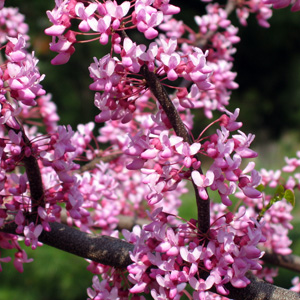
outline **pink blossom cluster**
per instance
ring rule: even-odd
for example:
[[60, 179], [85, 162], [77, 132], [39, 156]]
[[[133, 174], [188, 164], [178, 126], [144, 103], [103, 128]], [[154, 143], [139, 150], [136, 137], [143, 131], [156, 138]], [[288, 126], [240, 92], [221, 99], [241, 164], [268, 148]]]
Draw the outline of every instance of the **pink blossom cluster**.
[[[164, 15], [169, 15], [178, 13], [180, 9], [170, 4], [169, 1], [139, 0], [134, 1], [134, 5], [127, 1], [122, 2], [119, 6], [116, 1], [92, 2], [86, 3], [74, 0], [65, 0], [63, 1], [56, 1], [56, 7], [51, 11], [47, 11], [48, 18], [53, 25], [45, 30], [45, 33], [53, 37], [50, 47], [51, 50], [60, 53], [52, 61], [53, 64], [62, 64], [67, 62], [75, 50], [74, 45], [78, 33], [71, 30], [66, 31], [71, 25], [71, 19], [77, 19], [81, 20], [78, 26], [79, 31], [83, 33], [90, 31], [94, 32], [101, 44], [107, 44], [110, 36], [114, 44], [116, 43], [115, 49], [118, 49], [121, 40], [119, 32], [127, 28], [131, 29], [135, 28], [144, 34], [147, 39], [152, 39], [158, 36], [158, 32], [155, 28], [162, 23]], [[134, 11], [129, 11], [132, 6]]]
[[293, 286], [291, 287], [291, 291], [292, 290], [298, 293], [300, 292], [300, 281], [298, 276], [296, 277], [294, 277], [292, 281]]
[[[143, 177], [140, 176], [140, 170], [128, 170], [127, 166], [131, 159], [124, 155], [120, 155], [122, 149], [126, 149], [130, 141], [128, 132], [135, 133], [136, 127], [131, 123], [124, 124], [115, 121], [111, 122], [107, 122], [105, 126], [100, 129], [99, 142], [105, 142], [110, 141], [112, 150], [108, 151], [100, 151], [90, 152], [89, 144], [92, 134], [92, 123], [85, 125], [80, 125], [73, 138], [73, 143], [76, 147], [77, 154], [88, 156], [96, 153], [105, 159], [106, 155], [116, 152], [116, 157], [112, 159], [108, 164], [101, 161], [90, 170], [76, 175], [76, 178], [80, 181], [79, 189], [84, 198], [83, 208], [88, 209], [93, 209], [94, 213], [84, 219], [79, 220], [75, 220], [75, 224], [82, 229], [89, 231], [91, 227], [100, 228], [109, 235], [115, 229], [118, 224], [119, 220], [117, 216], [122, 215], [135, 216], [141, 218], [146, 218], [147, 216], [145, 209], [147, 200], [152, 192], [149, 186], [143, 183]], [[179, 196], [188, 191], [185, 188], [185, 183], [181, 182], [175, 190], [162, 192], [163, 198], [159, 204], [152, 203], [147, 208], [153, 210], [161, 204], [164, 206], [164, 210], [170, 213], [178, 214], [178, 208], [181, 204]], [[143, 116], [144, 124], [147, 122], [151, 129], [153, 125], [153, 121], [148, 113], [148, 117]]]
[[28, 24], [24, 22], [25, 18], [26, 17], [22, 14], [18, 12], [20, 11], [16, 8], [8, 7], [9, 8], [3, 7], [0, 11], [0, 24], [1, 28], [0, 37], [0, 44], [4, 44], [8, 41], [6, 37], [12, 37], [17, 38], [20, 33], [24, 38], [27, 42], [29, 40], [29, 36], [27, 34], [29, 29]]
[[[246, 1], [242, 0], [235, 3], [235, 7], [231, 7], [233, 3], [228, 2], [225, 10], [231, 12], [231, 10], [236, 10], [236, 14], [240, 22], [243, 26], [247, 26], [247, 19], [249, 18], [250, 14], [255, 14], [259, 25], [268, 28], [270, 25], [267, 20], [272, 17], [272, 12], [271, 8], [269, 4], [271, 4], [271, 1], [264, 1], [256, 0]], [[211, 2], [211, 0], [202, 0], [202, 2]], [[292, 1], [287, 1], [285, 2], [289, 2], [286, 6]], [[274, 8], [276, 8], [275, 5]]]
[[[166, 128], [160, 125], [153, 126], [150, 130], [146, 130], [144, 134], [141, 130], [135, 135], [130, 137], [131, 141], [128, 144], [128, 148], [123, 150], [125, 154], [134, 159], [126, 166], [130, 170], [136, 170], [141, 169], [142, 173], [146, 175], [142, 181], [149, 186], [152, 192], [147, 197], [149, 204], [154, 204], [159, 202], [163, 197], [163, 192], [175, 190], [177, 186], [183, 179], [192, 178], [198, 188], [199, 194], [202, 199], [208, 199], [206, 188], [218, 191], [224, 204], [231, 205], [229, 196], [235, 192], [237, 187], [241, 189], [245, 195], [255, 198], [262, 194], [254, 188], [260, 184], [260, 176], [254, 169], [254, 163], [249, 163], [245, 169], [240, 169], [242, 158], [249, 158], [256, 157], [257, 153], [248, 148], [255, 137], [251, 135], [247, 136], [244, 133], [240, 132], [230, 138], [230, 131], [238, 129], [242, 125], [236, 119], [239, 113], [238, 110], [233, 114], [228, 112], [229, 116], [224, 115], [221, 119], [221, 125], [226, 125], [221, 127], [217, 134], [211, 136], [203, 143], [196, 142], [190, 145], [181, 138], [174, 135], [170, 136]], [[199, 173], [198, 169], [201, 163], [195, 157], [196, 154], [203, 154], [210, 157], [214, 160], [206, 175]], [[193, 169], [192, 174], [189, 168]]]
[[[190, 108], [203, 108], [206, 118], [212, 118], [212, 112], [217, 109], [222, 110], [228, 105], [231, 92], [232, 89], [239, 87], [235, 81], [236, 73], [231, 71], [232, 68], [233, 54], [237, 51], [233, 45], [239, 42], [239, 37], [237, 36], [238, 28], [233, 26], [227, 17], [226, 11], [221, 8], [219, 4], [209, 4], [206, 8], [208, 14], [201, 16], [195, 16], [195, 21], [198, 26], [199, 30], [195, 31], [185, 25], [182, 21], [178, 21], [173, 18], [166, 19], [166, 22], [160, 25], [160, 29], [166, 32], [167, 38], [176, 38], [180, 47], [184, 53], [190, 51], [191, 47], [196, 46], [200, 47], [209, 54], [206, 56], [207, 66], [213, 71], [210, 75], [209, 80], [212, 86], [204, 91], [199, 86], [192, 84], [190, 88], [184, 87], [178, 90], [176, 95], [183, 109]], [[188, 80], [185, 84], [191, 84]]]
[[101, 282], [98, 276], [94, 276], [92, 282], [93, 282], [92, 287], [87, 289], [88, 300], [107, 300], [105, 299], [114, 300], [114, 299], [127, 300], [130, 296], [130, 299], [137, 300], [146, 300], [145, 296], [139, 295], [133, 295], [129, 292], [128, 287], [129, 282], [126, 280], [124, 284], [124, 274], [117, 270], [108, 266], [103, 265], [98, 263], [92, 263], [88, 266], [88, 270], [95, 274], [101, 274]]
[[[38, 148], [38, 144], [32, 147], [26, 146], [21, 131], [17, 134], [11, 129], [8, 134], [9, 139], [1, 137], [1, 191], [0, 212], [1, 210], [0, 224], [5, 224], [6, 217], [14, 216], [14, 220], [17, 226], [16, 233], [24, 235], [24, 241], [26, 246], [31, 246], [34, 250], [39, 244], [38, 239], [43, 229], [43, 225], [27, 221], [25, 216], [32, 213], [35, 208], [30, 199], [30, 192], [28, 186], [29, 185], [28, 178], [26, 173], [23, 174], [19, 172], [19, 166], [22, 166], [22, 160], [24, 156], [30, 157], [28, 156], [35, 154]], [[16, 248], [20, 249], [19, 246]]]
[[250, 0], [252, 1], [240, 1], [236, 9], [237, 18], [238, 17], [241, 24], [245, 26], [247, 25], [247, 20], [251, 13], [256, 14], [256, 18], [258, 22], [259, 25], [263, 27], [268, 28], [270, 27], [270, 23], [269, 25], [268, 20], [272, 15], [271, 5], [270, 7], [270, 2], [266, 1], [254, 0]]
[[[137, 45], [130, 40], [127, 36], [124, 40], [121, 53], [121, 60], [116, 57], [112, 57], [108, 54], [99, 60], [95, 58], [89, 69], [90, 75], [94, 82], [90, 86], [91, 89], [97, 92], [95, 96], [95, 105], [102, 111], [96, 118], [96, 122], [103, 122], [110, 119], [115, 120], [122, 119], [122, 122], [128, 122], [132, 119], [132, 115], [136, 109], [136, 102], [140, 94], [144, 94], [146, 87], [142, 81], [138, 79], [139, 73], [142, 66], [146, 65], [149, 69], [154, 71], [161, 79], [167, 78], [171, 81], [181, 78], [194, 82], [195, 86], [198, 90], [206, 90], [212, 88], [208, 80], [211, 70], [206, 64], [206, 59], [207, 53], [203, 53], [200, 48], [194, 47], [185, 52], [177, 52], [177, 40], [172, 38], [168, 40], [160, 38], [157, 43], [151, 43], [148, 48], [144, 45]], [[102, 92], [101, 95], [98, 91]]]
[[[58, 182], [59, 186], [56, 192], [56, 202], [65, 202], [68, 214], [74, 219], [78, 219], [85, 217], [89, 214], [82, 206], [84, 200], [82, 195], [79, 190], [79, 182], [72, 171], [77, 170], [79, 166], [73, 162], [74, 156], [72, 153], [76, 150], [71, 141], [74, 133], [70, 126], [66, 127], [60, 126], [57, 129], [57, 133], [51, 135], [51, 138], [47, 148], [40, 153], [41, 161], [45, 167], [50, 167], [54, 171], [58, 178]], [[52, 197], [51, 193], [45, 196]], [[49, 176], [53, 176], [53, 173]]]
[[[277, 253], [283, 255], [291, 254], [290, 246], [292, 242], [288, 235], [289, 231], [294, 228], [290, 223], [293, 218], [291, 214], [292, 209], [292, 205], [284, 200], [282, 200], [272, 205], [264, 214], [265, 223], [262, 229], [263, 234], [266, 238], [266, 241], [263, 246]], [[257, 215], [257, 211], [261, 211], [269, 202], [271, 198], [271, 195], [262, 192], [262, 198], [253, 198], [251, 199], [240, 193], [236, 193], [236, 197], [240, 198], [247, 206], [247, 212], [249, 216], [256, 217]]]
[[286, 7], [292, 4], [291, 11], [295, 12], [300, 10], [300, 1], [298, 0], [264, 0], [263, 2], [266, 4], [272, 4], [273, 8], [278, 9]]
[[[8, 37], [8, 42], [6, 45], [5, 52], [7, 60], [5, 72], [1, 71], [1, 98], [4, 103], [5, 101], [4, 95], [8, 92], [14, 100], [19, 101], [26, 105], [33, 106], [37, 104], [34, 99], [38, 96], [43, 96], [45, 92], [40, 84], [44, 77], [44, 75], [40, 75], [37, 65], [38, 60], [34, 57], [34, 53], [28, 54], [25, 48], [26, 46], [26, 40], [21, 34], [16, 38]], [[8, 104], [9, 108], [5, 112], [3, 125], [10, 115], [14, 115], [14, 111], [12, 105]]]
[[[57, 122], [59, 121], [59, 117], [57, 113], [57, 109], [56, 105], [52, 100], [52, 94], [47, 94], [41, 96], [36, 99], [37, 105], [35, 106], [30, 106], [24, 105], [22, 102], [18, 104], [20, 107], [18, 117], [24, 124], [28, 123], [31, 126], [30, 131], [33, 138], [36, 133], [38, 127], [45, 127], [46, 133], [51, 133], [55, 132], [58, 126]], [[35, 130], [35, 133], [31, 132]]]
[[[226, 299], [208, 292], [213, 287], [221, 295], [228, 296], [227, 283], [241, 289], [250, 283], [245, 274], [250, 270], [270, 281], [277, 271], [262, 268], [260, 245], [283, 255], [291, 253], [288, 232], [291, 228], [291, 206], [283, 200], [272, 205], [263, 215], [263, 221], [258, 222], [258, 215], [273, 197], [257, 189], [260, 184], [274, 189], [281, 183], [281, 171], [256, 171], [254, 161], [244, 165], [244, 160], [258, 156], [250, 147], [255, 136], [241, 131], [242, 123], [237, 121], [239, 108], [232, 113], [226, 109], [232, 90], [237, 88], [233, 66], [234, 45], [239, 42], [238, 31], [228, 19], [228, 6], [224, 9], [218, 4], [209, 4], [205, 15], [195, 17], [196, 31], [172, 17], [181, 10], [166, 0], [160, 0], [106, 1], [55, 0], [55, 9], [46, 13], [53, 25], [44, 31], [53, 38], [49, 48], [58, 53], [51, 63], [62, 64], [69, 60], [81, 36], [95, 37], [103, 46], [111, 42], [110, 52], [101, 58], [95, 58], [89, 69], [91, 80], [90, 90], [95, 91], [95, 105], [101, 111], [96, 117], [96, 122], [105, 122], [98, 135], [94, 134], [95, 123], [79, 124], [75, 133], [70, 126], [57, 126], [58, 116], [50, 95], [46, 95], [40, 83], [44, 76], [39, 74], [36, 57], [27, 53], [27, 28], [17, 10], [0, 10], [0, 20], [7, 38], [2, 37], [5, 47], [6, 61], [0, 70], [1, 103], [0, 128], [0, 228], [12, 217], [16, 227], [16, 234], [23, 235], [25, 245], [35, 249], [40, 246], [39, 237], [43, 230], [51, 231], [50, 222], [60, 221], [89, 233], [100, 230], [102, 234], [119, 237], [118, 226], [122, 216], [140, 219], [150, 218], [152, 222], [122, 233], [126, 240], [134, 245], [127, 277], [117, 270], [91, 261], [87, 269], [103, 278], [94, 275], [92, 288], [88, 289], [88, 299], [146, 299], [140, 293], [150, 294], [155, 299], [179, 299], [185, 294], [191, 299]], [[192, 108], [201, 108], [207, 118], [212, 118], [214, 110], [222, 111], [222, 116], [208, 126], [220, 125], [215, 132], [208, 135], [206, 127], [190, 144], [183, 136], [176, 135], [166, 112], [159, 101], [155, 101], [144, 73], [145, 69], [157, 78], [161, 84], [176, 91], [168, 96], [189, 134], [193, 130]], [[179, 221], [178, 212], [187, 181], [192, 181], [201, 200], [208, 200], [211, 192], [216, 191], [222, 203], [212, 203], [209, 230], [203, 233], [198, 229], [200, 220]], [[238, 1], [236, 9], [241, 22], [245, 24], [249, 13], [256, 13], [261, 25], [267, 27], [267, 20], [271, 15], [270, 5], [260, 1]], [[14, 264], [18, 271], [23, 272], [23, 264], [32, 261], [18, 244], [16, 236], [0, 232], [0, 248], [16, 250]], [[33, 200], [29, 173], [23, 171], [26, 159], [35, 159], [42, 178], [42, 197]], [[134, 42], [124, 31], [136, 29], [148, 40], [144, 45]], [[300, 188], [300, 174], [295, 172], [284, 184], [284, 188]], [[287, 159], [282, 172], [294, 172], [300, 164], [299, 158]], [[30, 119], [41, 120], [48, 135], [41, 135], [36, 124], [25, 124]], [[234, 212], [229, 211], [234, 196], [240, 200]], [[0, 257], [0, 262], [10, 262], [10, 257]], [[99, 144], [109, 143], [108, 149]], [[72, 30], [77, 24], [79, 32]], [[79, 165], [78, 161], [91, 163]], [[188, 287], [193, 290], [190, 296]]]
[[[26, 252], [23, 250], [21, 248], [18, 241], [18, 236], [1, 232], [0, 233], [0, 247], [3, 249], [7, 249], [11, 250], [12, 249], [16, 249], [17, 251], [15, 252], [14, 259], [13, 263], [16, 269], [17, 270], [21, 273], [24, 271], [23, 264], [32, 262], [34, 260], [31, 258], [29, 259]], [[11, 261], [11, 257], [7, 256], [9, 257], [0, 257], [0, 271], [2, 271], [2, 268], [1, 263], [6, 263]]]
[[[213, 285], [219, 293], [225, 295], [229, 293], [224, 285], [229, 282], [236, 287], [245, 287], [249, 282], [245, 275], [249, 269], [256, 270], [262, 269], [258, 261], [262, 254], [256, 245], [265, 240], [261, 231], [261, 225], [253, 220], [241, 223], [229, 214], [222, 217], [211, 228], [207, 235], [198, 233], [193, 221], [173, 227], [168, 226], [168, 220], [171, 216], [162, 212], [162, 209], [157, 209], [152, 216], [153, 222], [145, 226], [141, 230], [131, 233], [123, 231], [126, 240], [136, 245], [130, 258], [134, 261], [128, 268], [129, 274], [128, 279], [134, 285], [130, 290], [133, 294], [143, 292], [150, 293], [155, 300], [163, 297], [171, 299], [180, 299], [189, 284], [193, 289], [193, 299], [205, 299], [205, 294]], [[210, 273], [207, 278], [203, 279], [204, 272]]]

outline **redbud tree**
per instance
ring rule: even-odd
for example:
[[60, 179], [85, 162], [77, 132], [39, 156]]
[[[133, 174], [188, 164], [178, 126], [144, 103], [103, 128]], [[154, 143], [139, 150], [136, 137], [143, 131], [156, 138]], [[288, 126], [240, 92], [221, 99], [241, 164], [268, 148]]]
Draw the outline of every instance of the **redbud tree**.
[[[292, 208], [295, 202], [294, 191], [299, 188], [300, 151], [295, 158], [286, 158], [286, 165], [280, 170], [256, 170], [253, 160], [258, 154], [250, 148], [255, 135], [242, 132], [242, 123], [238, 120], [239, 107], [232, 111], [227, 110], [232, 90], [239, 88], [233, 71], [235, 46], [240, 40], [237, 29], [227, 17], [235, 12], [241, 24], [246, 26], [248, 16], [254, 13], [260, 26], [268, 28], [272, 10], [292, 5], [291, 11], [300, 10], [300, 0], [230, 0], [222, 5], [217, 2], [203, 1], [198, 4], [206, 7], [206, 14], [193, 16], [197, 31], [175, 17], [181, 10], [169, 0], [133, 0], [129, 1], [93, 0], [56, 0], [54, 9], [46, 12], [50, 22], [44, 33], [52, 37], [50, 49], [57, 53], [50, 63], [55, 65], [67, 64], [79, 43], [95, 42], [100, 48], [107, 44], [109, 51], [102, 57], [93, 57], [88, 68], [91, 81], [89, 88], [94, 92], [94, 104], [99, 110], [94, 121], [103, 125], [97, 132], [93, 121], [72, 129], [70, 125], [58, 126], [59, 117], [52, 97], [41, 87], [44, 76], [40, 74], [34, 52], [29, 52], [30, 41], [24, 17], [16, 8], [6, 8], [1, 0], [1, 38], [0, 193], [0, 248], [12, 250], [14, 267], [23, 273], [23, 264], [33, 261], [27, 256], [26, 247], [37, 248], [45, 244], [79, 256], [87, 260], [89, 269], [94, 275], [91, 287], [87, 287], [87, 299], [175, 299], [222, 299], [299, 299], [300, 284], [298, 277], [294, 278], [291, 291], [272, 285], [278, 269], [265, 266], [269, 262], [300, 272], [300, 259], [291, 253], [288, 231], [292, 229]], [[188, 182], [192, 188], [197, 219], [184, 220], [177, 211], [182, 204], [181, 196], [187, 192]], [[193, 115], [199, 109], [211, 123], [195, 133]], [[0, 263], [8, 263], [12, 258], [0, 256]]]

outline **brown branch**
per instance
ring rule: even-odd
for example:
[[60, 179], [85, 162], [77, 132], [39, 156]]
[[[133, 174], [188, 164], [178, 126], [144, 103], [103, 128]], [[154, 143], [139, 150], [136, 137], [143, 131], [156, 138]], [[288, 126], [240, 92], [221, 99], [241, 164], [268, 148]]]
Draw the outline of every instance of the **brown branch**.
[[[39, 241], [43, 243], [69, 253], [106, 265], [112, 266], [112, 267], [125, 269], [132, 262], [129, 255], [129, 251], [132, 251], [134, 246], [124, 241], [108, 236], [98, 236], [82, 232], [72, 227], [59, 223], [55, 222], [50, 224], [51, 229], [50, 233], [44, 230], [39, 237]], [[16, 227], [17, 227], [15, 223], [10, 223], [3, 226], [0, 230], [7, 233], [15, 234]]]
[[89, 171], [95, 168], [97, 164], [98, 164], [101, 162], [107, 163], [116, 159], [121, 156], [121, 153], [113, 153], [115, 154], [111, 154], [99, 157], [95, 157], [94, 159], [80, 167], [80, 169], [75, 172], [78, 173], [83, 173], [81, 172]]
[[[50, 223], [51, 228], [51, 232], [43, 231], [38, 240], [45, 244], [90, 260], [117, 268], [124, 269], [132, 263], [129, 254], [129, 252], [133, 250], [134, 245], [128, 243], [124, 241], [108, 236], [97, 236], [85, 233], [71, 227], [58, 223]], [[232, 287], [229, 283], [225, 287], [231, 292], [227, 297], [237, 300], [300, 300], [299, 294], [270, 284], [258, 279], [253, 274], [248, 274], [247, 276], [252, 282], [245, 288], [240, 289]], [[3, 226], [0, 230], [1, 231], [13, 234], [15, 233], [16, 226], [14, 223], [10, 223]]]
[[257, 278], [252, 274], [250, 273], [246, 275], [252, 282], [246, 287], [241, 289], [232, 287], [231, 285], [226, 285], [229, 291], [229, 298], [232, 298], [236, 300], [300, 300], [300, 295], [294, 292], [271, 284]]
[[178, 136], [182, 137], [184, 141], [190, 144], [192, 142], [183, 122], [182, 121], [178, 112], [168, 95], [168, 94], [158, 78], [154, 73], [150, 71], [146, 65], [142, 65], [140, 72], [143, 76], [152, 93], [158, 101], [162, 107], [168, 118], [175, 132]]
[[[139, 218], [132, 216], [119, 215], [117, 218], [119, 221], [117, 225], [117, 230], [122, 231], [120, 230], [126, 229], [130, 231], [131, 231], [134, 226], [136, 225], [142, 226], [150, 223], [150, 221], [149, 219]], [[63, 224], [68, 225], [67, 218], [67, 213], [65, 208], [63, 208], [61, 212], [60, 221]], [[90, 229], [97, 231], [103, 229], [95, 226], [94, 226]], [[74, 223], [71, 225], [75, 225]], [[93, 214], [92, 212], [91, 215]]]
[[117, 216], [117, 217], [119, 220], [119, 222], [117, 226], [118, 230], [126, 229], [130, 231], [136, 225], [142, 226], [150, 223], [150, 220], [148, 219], [137, 218], [129, 216], [121, 215]]
[[272, 251], [264, 249], [265, 253], [262, 259], [264, 262], [279, 266], [296, 272], [300, 272], [300, 257], [295, 255], [289, 254], [291, 255], [282, 255], [275, 253]]
[[[15, 117], [15, 121], [19, 124], [20, 129], [11, 128], [7, 124], [6, 127], [7, 131], [12, 130], [17, 134], [21, 131], [24, 143], [26, 147], [30, 148], [31, 152], [30, 156], [26, 156], [25, 151], [24, 145], [21, 153], [22, 157], [21, 162], [23, 162], [27, 176], [29, 184], [30, 191], [31, 197], [31, 204], [32, 212], [37, 212], [38, 206], [45, 206], [44, 197], [44, 191], [41, 174], [39, 166], [36, 157], [33, 155], [34, 151], [32, 148], [32, 143], [28, 138], [19, 119]], [[10, 99], [10, 94], [6, 96]]]
[[44, 201], [44, 192], [41, 175], [37, 160], [36, 159], [32, 154], [28, 157], [24, 156], [22, 160], [24, 164], [29, 183], [31, 197], [32, 209], [33, 212], [37, 212], [38, 206], [43, 206], [43, 208], [45, 204]]
[[[192, 143], [190, 136], [178, 112], [165, 89], [156, 75], [152, 72], [150, 72], [147, 66], [143, 65], [140, 71], [141, 75], [144, 77], [146, 82], [152, 93], [162, 107], [168, 118], [175, 132], [178, 136], [182, 137], [184, 141], [190, 144]], [[193, 181], [193, 185], [195, 193], [197, 206], [198, 226], [199, 230], [204, 233], [208, 231], [210, 227], [210, 199], [204, 200], [199, 196], [198, 189]], [[202, 172], [200, 167], [201, 174]]]

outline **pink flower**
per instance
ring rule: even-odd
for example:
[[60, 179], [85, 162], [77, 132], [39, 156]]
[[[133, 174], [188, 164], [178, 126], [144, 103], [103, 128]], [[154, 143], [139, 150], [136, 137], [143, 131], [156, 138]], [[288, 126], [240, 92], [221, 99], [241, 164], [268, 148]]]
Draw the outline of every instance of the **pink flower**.
[[200, 163], [194, 158], [192, 157], [195, 155], [200, 151], [201, 145], [200, 143], [194, 143], [190, 145], [187, 143], [183, 142], [176, 145], [175, 144], [176, 151], [184, 157], [183, 164], [186, 168], [190, 168], [192, 165], [193, 163], [194, 168], [197, 168], [197, 164]]
[[215, 281], [215, 277], [214, 275], [210, 275], [205, 280], [201, 278], [200, 279], [196, 279], [195, 277], [190, 278], [189, 283], [194, 290], [195, 290], [193, 293], [193, 299], [198, 300], [206, 300], [205, 291], [208, 290], [214, 285]]
[[38, 224], [40, 225], [35, 226], [34, 223], [30, 223], [29, 225], [24, 227], [25, 245], [27, 246], [31, 245], [31, 246], [34, 251], [38, 245], [39, 244], [38, 239], [43, 229], [42, 225]]
[[206, 176], [199, 173], [198, 171], [194, 170], [191, 174], [193, 181], [198, 188], [199, 195], [203, 200], [207, 200], [208, 199], [208, 195], [205, 188], [211, 186], [214, 180], [214, 173], [210, 170], [207, 171]]
[[112, 24], [112, 28], [115, 30], [119, 28], [121, 21], [126, 15], [128, 12], [130, 8], [130, 2], [128, 1], [124, 1], [120, 4], [122, 5], [118, 5], [116, 1], [106, 1], [105, 4], [106, 9], [108, 14], [113, 18]]
[[298, 293], [300, 292], [300, 281], [298, 275], [296, 278], [295, 276], [292, 280], [292, 284], [293, 286], [289, 289], [291, 290]]
[[33, 261], [33, 259], [28, 259], [27, 254], [24, 250], [20, 250], [22, 251], [19, 251], [15, 254], [14, 265], [18, 272], [19, 271], [21, 273], [24, 271], [23, 266], [24, 263], [29, 263]]
[[235, 152], [239, 154], [242, 158], [252, 158], [257, 157], [257, 153], [249, 148], [250, 144], [251, 144], [255, 137], [255, 135], [251, 134], [250, 133], [247, 137], [243, 132], [239, 131], [239, 135], [233, 135], [234, 143], [235, 141]]
[[9, 61], [7, 64], [7, 68], [6, 72], [7, 76], [7, 82], [11, 92], [12, 97], [22, 102], [23, 104], [32, 106], [37, 104], [34, 100], [36, 96], [40, 96], [45, 94], [45, 92], [42, 88], [40, 84], [44, 77], [44, 75], [41, 76], [37, 67], [36, 67], [38, 60], [34, 56], [34, 52], [32, 55], [26, 54], [24, 49], [25, 45], [25, 41], [23, 37], [19, 36], [18, 38], [10, 38], [10, 42], [6, 48], [6, 53]]
[[153, 28], [161, 24], [163, 20], [163, 12], [158, 11], [153, 7], [149, 5], [145, 4], [146, 3], [142, 0], [137, 0], [135, 4], [135, 19], [132, 21], [137, 24], [137, 29], [144, 34], [147, 39], [153, 39], [158, 35], [158, 31]]
[[65, 29], [71, 26], [71, 24], [70, 19], [74, 17], [75, 17], [75, 13], [74, 8], [76, 4], [76, 0], [56, 0], [55, 3], [56, 4], [55, 8], [51, 11], [48, 10], [47, 13], [49, 20], [53, 25], [45, 30], [45, 33], [48, 35], [57, 36], [62, 35]]
[[78, 27], [81, 31], [85, 32], [89, 31], [91, 27], [94, 28], [97, 26], [97, 22], [93, 14], [97, 9], [98, 6], [97, 3], [90, 3], [86, 8], [82, 2], [78, 2], [75, 7], [75, 11], [77, 16], [82, 20]]
[[275, 9], [278, 9], [286, 7], [291, 4], [292, 4], [292, 6], [291, 11], [295, 12], [300, 10], [300, 1], [298, 0], [264, 0], [263, 2], [266, 4], [272, 4]]
[[252, 170], [251, 174], [251, 178], [250, 176], [243, 176], [243, 175], [239, 178], [239, 182], [238, 186], [241, 188], [245, 195], [251, 198], [263, 197], [262, 196], [261, 192], [255, 189], [255, 187], [259, 185], [261, 180], [261, 178], [259, 174], [256, 170]]
[[128, 70], [134, 73], [138, 73], [140, 70], [141, 64], [139, 61], [139, 57], [144, 54], [145, 56], [146, 47], [147, 46], [143, 45], [136, 46], [136, 43], [133, 43], [127, 36], [124, 40], [123, 47], [123, 51], [121, 52], [122, 62], [123, 66], [127, 68], [128, 68]]
[[176, 14], [180, 12], [180, 8], [176, 6], [169, 4], [170, 0], [155, 0], [153, 4], [154, 7], [161, 10], [164, 14], [165, 15], [172, 15]]
[[11, 261], [11, 257], [7, 256], [9, 257], [0, 257], [0, 272], [2, 272], [2, 268], [1, 263], [2, 262], [6, 263]]

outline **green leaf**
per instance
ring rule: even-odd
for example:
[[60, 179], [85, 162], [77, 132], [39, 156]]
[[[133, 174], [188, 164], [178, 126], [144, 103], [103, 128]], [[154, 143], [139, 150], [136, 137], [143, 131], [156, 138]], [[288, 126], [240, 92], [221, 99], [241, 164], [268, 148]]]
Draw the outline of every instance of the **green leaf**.
[[265, 186], [262, 184], [261, 184], [257, 186], [256, 189], [257, 190], [261, 192], [265, 189]]
[[290, 203], [294, 206], [295, 206], [295, 196], [293, 191], [288, 189], [287, 189], [284, 194], [284, 198]]
[[275, 195], [275, 196], [279, 198], [278, 200], [282, 200], [282, 199], [284, 196], [285, 191], [283, 186], [281, 185], [279, 185], [276, 190]]
[[[266, 211], [270, 209], [272, 205], [279, 201], [280, 201], [284, 198], [290, 203], [294, 206], [295, 204], [295, 196], [293, 191], [288, 189], [286, 191], [283, 185], [279, 185], [276, 189], [276, 190], [273, 196], [267, 205], [263, 207], [258, 216], [257, 220], [259, 221], [264, 215]], [[258, 185], [257, 190], [262, 191], [261, 188], [261, 186], [259, 186]]]

